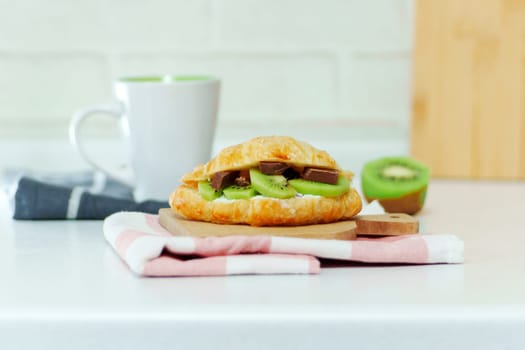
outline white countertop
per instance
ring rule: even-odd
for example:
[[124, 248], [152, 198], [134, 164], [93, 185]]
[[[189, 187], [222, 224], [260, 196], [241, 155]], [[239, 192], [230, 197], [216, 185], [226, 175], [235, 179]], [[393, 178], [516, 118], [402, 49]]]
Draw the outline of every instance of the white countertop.
[[320, 275], [291, 275], [178, 278], [139, 278], [132, 274], [103, 239], [101, 221], [14, 221], [9, 218], [5, 198], [0, 198], [0, 349], [150, 349], [162, 347], [200, 349], [216, 348], [247, 349], [316, 349], [320, 347], [368, 349], [522, 349], [525, 345], [525, 266], [523, 214], [525, 207], [525, 182], [509, 182], [433, 181], [430, 185], [426, 207], [419, 217], [425, 232], [455, 233], [466, 242], [466, 263], [462, 265], [393, 266], [348, 265], [323, 268]]

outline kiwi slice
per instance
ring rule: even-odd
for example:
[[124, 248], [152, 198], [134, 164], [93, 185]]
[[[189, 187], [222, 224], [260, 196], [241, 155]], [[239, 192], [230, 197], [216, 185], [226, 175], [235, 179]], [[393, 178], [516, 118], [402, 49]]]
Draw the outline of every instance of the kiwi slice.
[[287, 180], [284, 176], [280, 175], [266, 175], [262, 173], [257, 169], [253, 168], [254, 169], [250, 169], [250, 175], [251, 183], [254, 189], [258, 192], [265, 196], [270, 197], [282, 199], [293, 197], [297, 194], [296, 190], [288, 184]]
[[231, 185], [223, 189], [224, 196], [228, 199], [248, 199], [256, 195], [256, 191], [251, 185], [245, 186]]
[[222, 195], [222, 191], [216, 191], [211, 185], [209, 181], [202, 181], [198, 183], [198, 193], [206, 200], [211, 201], [221, 196]]
[[404, 181], [417, 178], [417, 171], [402, 165], [397, 164], [393, 164], [385, 167], [380, 172], [381, 177], [390, 179], [395, 180]]
[[420, 210], [423, 206], [430, 175], [429, 168], [425, 165], [409, 157], [385, 157], [366, 163], [363, 168], [361, 175], [363, 193], [368, 201], [377, 199], [387, 212], [403, 212], [409, 214], [413, 214]]
[[350, 186], [349, 180], [343, 176], [339, 176], [336, 184], [330, 184], [313, 181], [302, 179], [295, 179], [289, 180], [289, 184], [296, 189], [299, 193], [306, 194], [317, 195], [327, 197], [336, 197], [341, 195], [345, 193], [349, 190]]

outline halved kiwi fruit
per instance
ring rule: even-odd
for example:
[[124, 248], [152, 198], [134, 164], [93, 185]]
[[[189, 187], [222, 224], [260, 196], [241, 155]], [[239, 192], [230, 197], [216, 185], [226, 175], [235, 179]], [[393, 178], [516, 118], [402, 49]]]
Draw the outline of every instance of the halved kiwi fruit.
[[211, 201], [221, 196], [222, 195], [222, 191], [216, 191], [211, 185], [209, 181], [202, 181], [198, 183], [198, 193], [206, 200]]
[[367, 201], [378, 200], [379, 202], [387, 212], [400, 212], [409, 214], [413, 214], [421, 210], [424, 204], [430, 173], [429, 168], [425, 165], [409, 157], [385, 157], [366, 163], [363, 168], [361, 175], [363, 193]]
[[340, 175], [336, 184], [330, 184], [318, 182], [302, 179], [295, 179], [289, 180], [289, 184], [296, 189], [299, 193], [306, 194], [317, 195], [327, 197], [336, 197], [341, 195], [345, 193], [349, 190], [350, 184], [348, 179]]
[[256, 191], [255, 190], [251, 185], [243, 186], [233, 185], [231, 185], [223, 189], [224, 196], [228, 199], [248, 199], [256, 195]]
[[267, 197], [271, 197], [275, 198], [284, 199], [293, 197], [298, 193], [293, 187], [288, 184], [287, 180], [284, 176], [280, 175], [266, 175], [260, 172], [258, 169], [252, 168], [250, 171], [250, 176], [251, 184], [256, 191]]

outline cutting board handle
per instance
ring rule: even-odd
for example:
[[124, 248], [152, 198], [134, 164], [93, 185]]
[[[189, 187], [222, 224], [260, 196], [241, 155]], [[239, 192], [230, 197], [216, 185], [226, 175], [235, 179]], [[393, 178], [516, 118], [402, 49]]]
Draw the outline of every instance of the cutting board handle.
[[413, 234], [418, 232], [419, 225], [416, 219], [406, 214], [360, 215], [355, 220], [341, 221], [334, 223], [302, 226], [258, 227], [243, 225], [224, 225], [187, 220], [176, 215], [168, 207], [159, 210], [159, 223], [167, 230], [174, 235], [180, 236], [203, 237], [213, 236], [218, 237], [237, 235], [244, 235], [248, 236], [265, 235], [302, 238], [351, 240], [356, 239], [357, 235], [392, 235]]

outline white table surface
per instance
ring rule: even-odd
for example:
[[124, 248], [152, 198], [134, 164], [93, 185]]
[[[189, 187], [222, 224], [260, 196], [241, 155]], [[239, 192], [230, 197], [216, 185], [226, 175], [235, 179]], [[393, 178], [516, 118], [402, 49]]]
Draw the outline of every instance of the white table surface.
[[525, 349], [525, 229], [523, 223], [525, 212], [525, 182], [509, 182], [433, 181], [430, 186], [425, 210], [419, 215], [424, 232], [455, 233], [466, 242], [466, 262], [462, 265], [398, 266], [371, 266], [363, 265], [323, 268], [320, 275], [296, 275], [177, 278], [139, 278], [132, 274], [103, 239], [101, 221], [14, 221], [10, 219], [5, 198], [0, 201], [0, 349], [151, 349], [155, 348], [222, 349], [317, 349], [321, 347], [355, 349]]

